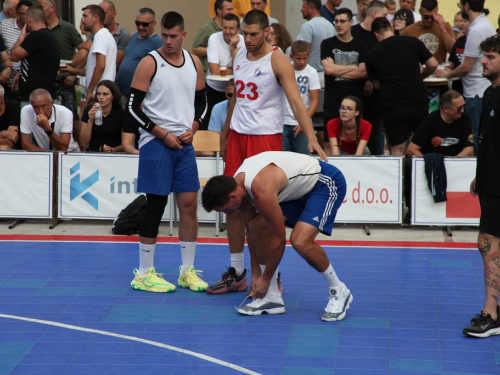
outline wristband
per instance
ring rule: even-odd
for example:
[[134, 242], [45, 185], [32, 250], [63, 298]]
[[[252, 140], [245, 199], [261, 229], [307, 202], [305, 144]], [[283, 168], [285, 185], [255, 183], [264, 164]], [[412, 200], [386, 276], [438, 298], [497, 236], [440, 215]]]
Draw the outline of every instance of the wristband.
[[55, 131], [51, 129], [49, 130], [44, 132], [48, 135], [46, 136], [50, 137], [54, 132]]
[[162, 144], [167, 137], [169, 133], [167, 131], [166, 133], [161, 139]]

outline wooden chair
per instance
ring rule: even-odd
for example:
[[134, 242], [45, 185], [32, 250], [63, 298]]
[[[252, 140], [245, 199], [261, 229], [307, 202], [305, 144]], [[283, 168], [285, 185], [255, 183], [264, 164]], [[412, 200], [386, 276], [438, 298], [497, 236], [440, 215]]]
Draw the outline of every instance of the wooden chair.
[[[219, 166], [220, 164], [220, 135], [216, 132], [205, 130], [200, 130], [195, 133], [193, 140], [193, 144], [195, 152], [216, 152], [216, 175], [220, 174]], [[173, 228], [174, 220], [177, 221], [177, 215], [175, 195], [171, 194], [172, 198], [170, 208], [170, 222], [169, 233], [171, 237], [173, 234]], [[216, 225], [215, 230], [215, 235], [219, 237], [221, 217], [220, 213], [216, 212], [215, 215], [215, 221]], [[205, 187], [206, 184], [210, 178], [203, 177], [199, 179], [201, 188]]]

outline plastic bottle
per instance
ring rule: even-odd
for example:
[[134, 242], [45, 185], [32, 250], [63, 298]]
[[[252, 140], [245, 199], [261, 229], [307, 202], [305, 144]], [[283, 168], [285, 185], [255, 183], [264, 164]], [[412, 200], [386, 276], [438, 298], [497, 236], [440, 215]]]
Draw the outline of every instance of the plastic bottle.
[[97, 103], [98, 107], [96, 113], [95, 112], [95, 117], [94, 124], [99, 126], [102, 125], [103, 122], [103, 118], [102, 111], [101, 107], [99, 103]]

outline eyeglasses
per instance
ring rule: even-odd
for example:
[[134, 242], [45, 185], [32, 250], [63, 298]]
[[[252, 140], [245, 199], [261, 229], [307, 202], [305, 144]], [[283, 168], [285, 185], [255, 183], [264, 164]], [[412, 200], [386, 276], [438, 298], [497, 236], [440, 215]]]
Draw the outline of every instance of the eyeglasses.
[[343, 24], [349, 22], [349, 20], [337, 19], [333, 21], [335, 22], [333, 23], [337, 24], [339, 23]]
[[351, 112], [356, 110], [355, 108], [349, 107], [340, 106], [339, 109], [338, 107], [339, 112]]
[[451, 109], [453, 109], [458, 112], [464, 110], [465, 110], [466, 105], [465, 104], [461, 106], [456, 108], [457, 107], [449, 106], [447, 106]]
[[396, 18], [395, 17], [394, 22], [405, 22], [406, 20], [406, 18]]
[[148, 26], [154, 22], [155, 22], [154, 20], [150, 22], [141, 22], [136, 20], [135, 23], [137, 27], [142, 26], [143, 28], [147, 28]]
[[433, 15], [425, 15], [427, 16], [422, 16], [422, 19], [429, 20], [434, 20], [434, 19]]

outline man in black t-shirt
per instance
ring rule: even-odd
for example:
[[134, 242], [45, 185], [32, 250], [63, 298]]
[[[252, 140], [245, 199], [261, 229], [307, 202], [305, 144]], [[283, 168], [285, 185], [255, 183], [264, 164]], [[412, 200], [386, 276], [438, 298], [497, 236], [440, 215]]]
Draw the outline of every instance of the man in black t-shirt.
[[19, 136], [20, 114], [20, 109], [19, 102], [4, 98], [5, 93], [4, 89], [0, 84], [0, 150], [10, 150], [13, 148], [20, 148]]
[[36, 89], [43, 89], [48, 90], [54, 100], [56, 97], [56, 88], [55, 84], [60, 62], [60, 48], [57, 40], [46, 26], [42, 8], [38, 6], [31, 6], [26, 12], [26, 26], [23, 30], [17, 42], [12, 49], [11, 54], [11, 60], [15, 62], [22, 61], [20, 73], [14, 78], [13, 85], [19, 84], [20, 95], [23, 102], [29, 102], [29, 94]]
[[[423, 79], [433, 73], [438, 65], [437, 61], [421, 41], [413, 37], [395, 36], [389, 21], [385, 18], [376, 18], [372, 24], [372, 29], [380, 43], [367, 54], [367, 68], [369, 80], [373, 83], [374, 89], [381, 89], [382, 109], [382, 115], [392, 156], [404, 156], [407, 141], [428, 113], [428, 101], [427, 94]], [[420, 64], [426, 64], [425, 69], [421, 72]]]
[[352, 12], [346, 8], [341, 8], [336, 11], [334, 20], [337, 36], [325, 39], [321, 44], [321, 61], [325, 74], [324, 125], [325, 123], [325, 140], [329, 138], [326, 129], [326, 123], [332, 119], [339, 117], [339, 108], [344, 96], [351, 95], [358, 97], [363, 102], [363, 94], [362, 79], [367, 77], [365, 68], [366, 48], [365, 44], [359, 40], [352, 37], [351, 32], [352, 22]]
[[471, 319], [471, 325], [463, 330], [464, 335], [476, 337], [487, 337], [500, 334], [500, 308], [497, 303], [500, 290], [500, 175], [499, 171], [500, 157], [500, 37], [494, 35], [484, 40], [480, 45], [480, 50], [485, 53], [481, 63], [483, 67], [483, 76], [493, 84], [485, 90], [482, 102], [482, 108], [479, 129], [476, 176], [470, 185], [470, 191], [473, 196], [479, 196], [481, 211], [478, 240], [478, 248], [483, 260], [484, 268], [485, 294], [485, 302], [484, 307], [480, 314]]

